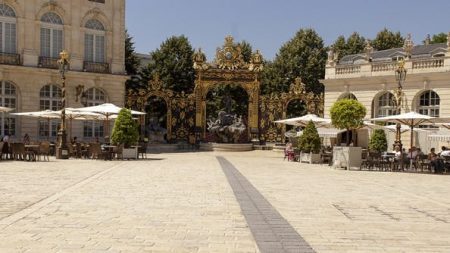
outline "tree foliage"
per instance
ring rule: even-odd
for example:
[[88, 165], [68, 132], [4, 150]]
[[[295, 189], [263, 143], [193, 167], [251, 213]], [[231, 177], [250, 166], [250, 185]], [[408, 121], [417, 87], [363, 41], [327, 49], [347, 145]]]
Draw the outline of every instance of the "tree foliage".
[[238, 46], [240, 46], [243, 59], [246, 62], [250, 62], [252, 54], [252, 48], [251, 44], [244, 40], [238, 43], [237, 42]]
[[358, 33], [354, 31], [346, 40], [344, 36], [339, 36], [336, 40], [331, 47], [333, 48], [334, 52], [338, 54], [338, 60], [340, 60], [343, 56], [348, 55], [361, 53], [364, 49], [365, 45], [365, 38]]
[[184, 36], [174, 36], [169, 38], [161, 44], [160, 48], [151, 53], [151, 58], [152, 60], [148, 67], [148, 71], [151, 75], [157, 73], [159, 74], [160, 78], [164, 85], [164, 88], [171, 89], [176, 92], [184, 91], [186, 93], [192, 93], [194, 88], [195, 72], [193, 66], [192, 58], [194, 51], [188, 39]]
[[321, 146], [321, 142], [320, 137], [316, 128], [313, 122], [311, 120], [307, 125], [303, 131], [302, 135], [299, 137], [298, 144], [299, 148], [304, 152], [309, 153], [319, 153]]
[[402, 47], [404, 43], [404, 39], [401, 35], [400, 32], [395, 32], [395, 33], [391, 31], [386, 28], [385, 27], [382, 31], [378, 32], [375, 39], [372, 41], [372, 45], [377, 51], [383, 50]]
[[142, 86], [140, 74], [140, 60], [138, 56], [136, 55], [134, 45], [133, 39], [126, 30], [125, 47], [125, 68], [126, 72], [130, 77], [126, 82], [126, 89], [136, 89]]
[[276, 56], [273, 64], [266, 66], [262, 74], [263, 88], [264, 92], [276, 91], [277, 92], [287, 92], [291, 83], [293, 83], [296, 77], [301, 77], [306, 86], [307, 92], [312, 91], [317, 94], [323, 91], [323, 85], [318, 81], [324, 78], [325, 66], [327, 55], [322, 38], [312, 29], [301, 29], [296, 33], [294, 37], [283, 45]]
[[447, 39], [447, 34], [445, 33], [441, 33], [433, 35], [431, 40], [430, 43], [430, 44], [445, 43], [446, 43], [448, 38]]
[[372, 134], [369, 143], [369, 149], [372, 150], [380, 152], [380, 153], [386, 151], [387, 149], [387, 140], [385, 132], [383, 129], [375, 129]]
[[[363, 119], [366, 114], [366, 109], [361, 103], [356, 100], [352, 99], [343, 99], [336, 101], [333, 105], [330, 110], [330, 114], [333, 126], [340, 129], [346, 129], [347, 131], [357, 129], [363, 126]], [[349, 138], [347, 138], [348, 145], [350, 141]]]
[[123, 108], [119, 113], [114, 125], [112, 132], [111, 139], [112, 143], [116, 145], [123, 144], [128, 147], [134, 144], [138, 141], [139, 137], [138, 127], [137, 123], [133, 120], [132, 115], [130, 110]]

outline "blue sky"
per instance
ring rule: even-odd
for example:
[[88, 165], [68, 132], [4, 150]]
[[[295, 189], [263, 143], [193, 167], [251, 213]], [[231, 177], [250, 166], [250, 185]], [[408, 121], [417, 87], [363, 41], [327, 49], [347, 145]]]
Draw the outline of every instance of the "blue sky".
[[399, 31], [404, 35], [410, 32], [416, 44], [421, 43], [427, 34], [446, 33], [450, 31], [450, 0], [430, 0], [426, 1], [410, 0], [325, 0], [319, 1], [283, 0], [143, 0], [126, 0], [126, 25], [129, 32], [134, 38], [136, 52], [147, 53], [156, 49], [167, 38], [174, 35], [186, 35], [194, 48], [202, 47], [210, 61], [214, 56], [216, 47], [221, 46], [225, 36], [229, 34], [234, 36], [236, 41], [245, 40], [251, 43], [254, 49], [260, 49], [266, 59], [273, 59], [281, 46], [291, 38], [301, 28], [314, 28], [324, 40], [326, 45], [331, 44], [340, 35], [348, 36], [355, 30], [365, 37], [374, 38], [377, 32], [386, 27], [394, 31]]

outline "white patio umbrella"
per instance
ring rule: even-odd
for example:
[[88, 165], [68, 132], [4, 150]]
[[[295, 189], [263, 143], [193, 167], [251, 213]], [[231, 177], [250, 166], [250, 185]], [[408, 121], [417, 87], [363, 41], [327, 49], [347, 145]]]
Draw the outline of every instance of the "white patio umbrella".
[[[370, 119], [370, 121], [386, 122], [397, 123], [409, 126], [410, 128], [411, 133], [410, 137], [410, 143], [411, 153], [412, 155], [413, 139], [413, 131], [414, 127], [418, 126], [425, 123], [430, 123], [435, 122], [436, 118], [414, 112], [407, 112], [409, 113], [404, 113], [402, 114]], [[410, 169], [412, 166], [412, 160], [410, 160]]]
[[4, 107], [0, 106], [0, 112], [8, 112], [14, 110], [14, 108]]
[[281, 120], [274, 121], [275, 123], [279, 123], [288, 125], [301, 126], [305, 126], [311, 121], [317, 126], [327, 126], [331, 125], [331, 119], [323, 118], [316, 116], [318, 115], [312, 114], [308, 114], [303, 116]]
[[[43, 110], [45, 111], [27, 112], [15, 113], [11, 113], [11, 115], [21, 116], [37, 118], [42, 119], [46, 119], [49, 126], [50, 126], [50, 120], [53, 119], [60, 119], [60, 113], [57, 112], [59, 111], [47, 110]], [[47, 140], [48, 140], [50, 136], [50, 131], [47, 135]]]
[[[109, 135], [109, 120], [111, 116], [119, 113], [122, 108], [110, 103], [105, 103], [99, 105], [81, 108], [77, 108], [73, 110], [79, 112], [91, 112], [100, 114], [104, 116], [106, 121], [108, 130], [107, 132]], [[131, 110], [131, 114], [134, 115], [144, 115], [147, 113]]]

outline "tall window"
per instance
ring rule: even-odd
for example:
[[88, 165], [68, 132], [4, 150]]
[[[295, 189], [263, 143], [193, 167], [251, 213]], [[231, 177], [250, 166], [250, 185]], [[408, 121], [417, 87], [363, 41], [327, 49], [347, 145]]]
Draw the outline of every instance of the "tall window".
[[85, 29], [86, 27], [85, 40], [85, 61], [90, 62], [96, 62], [101, 63], [105, 62], [105, 30], [103, 24], [99, 21], [95, 19], [91, 19], [86, 22]]
[[[16, 87], [11, 83], [7, 81], [0, 81], [0, 106], [11, 108], [16, 108], [17, 104], [16, 105], [17, 98]], [[4, 113], [0, 113], [0, 120], [1, 124], [0, 128], [1, 132], [0, 131], [1, 136], [8, 135], [15, 135], [16, 123], [15, 118], [7, 115]]]
[[[47, 85], [42, 87], [40, 91], [40, 110], [54, 110], [54, 111], [62, 109], [61, 104], [61, 97], [62, 93], [61, 88], [55, 85]], [[42, 138], [49, 138], [56, 137], [58, 129], [58, 124], [59, 124], [58, 120], [41, 120], [39, 123], [39, 136]]]
[[435, 92], [430, 90], [422, 93], [420, 96], [418, 108], [418, 113], [434, 117], [439, 117], [440, 105], [440, 98], [438, 94]]
[[41, 56], [52, 58], [58, 58], [60, 53], [63, 49], [63, 22], [61, 18], [57, 14], [52, 12], [49, 12], [44, 14], [41, 18], [42, 25], [41, 26], [41, 33], [40, 37], [41, 45]]
[[378, 98], [377, 109], [377, 113], [374, 117], [382, 117], [399, 114], [397, 112], [397, 111], [395, 99], [394, 95], [390, 92], [386, 92]]
[[14, 10], [9, 6], [4, 4], [0, 4], [0, 52], [5, 53], [16, 53], [16, 16]]
[[[84, 121], [83, 134], [85, 138], [103, 137], [104, 133], [104, 131], [103, 122], [99, 121]], [[106, 101], [104, 92], [100, 90], [95, 88], [92, 88], [86, 91], [87, 101], [87, 106], [93, 106], [105, 103]]]

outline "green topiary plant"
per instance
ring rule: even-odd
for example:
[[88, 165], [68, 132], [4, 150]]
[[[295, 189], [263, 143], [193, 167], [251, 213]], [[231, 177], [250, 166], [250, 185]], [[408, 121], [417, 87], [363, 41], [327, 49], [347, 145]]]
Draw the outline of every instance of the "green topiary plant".
[[136, 143], [139, 139], [139, 135], [137, 123], [133, 120], [132, 115], [130, 110], [123, 108], [119, 113], [114, 125], [112, 132], [111, 138], [111, 142], [115, 145], [122, 144], [126, 147], [128, 147]]
[[374, 130], [371, 136], [369, 144], [369, 149], [372, 150], [377, 151], [381, 153], [382, 152], [387, 151], [387, 141], [385, 131], [382, 129], [377, 129], [375, 130]]
[[320, 152], [321, 145], [321, 141], [319, 135], [315, 126], [313, 122], [311, 120], [307, 125], [303, 131], [303, 133], [299, 138], [298, 143], [299, 149], [306, 153], [314, 153], [316, 154]]
[[[363, 126], [363, 119], [366, 114], [366, 109], [361, 103], [356, 100], [352, 99], [340, 99], [334, 103], [330, 110], [330, 115], [332, 122], [333, 126], [340, 129], [346, 129], [347, 133], [351, 130], [357, 129]], [[347, 138], [347, 145], [350, 145], [350, 140], [351, 139]]]

